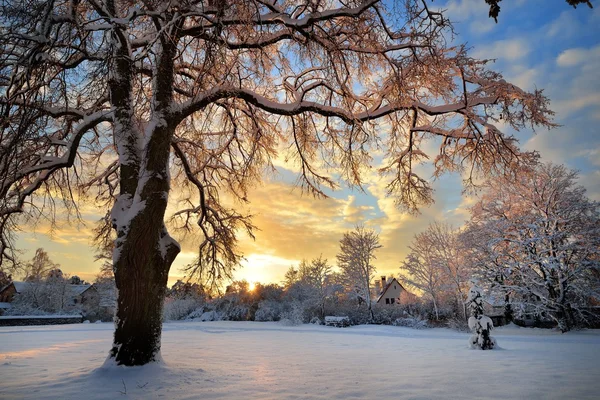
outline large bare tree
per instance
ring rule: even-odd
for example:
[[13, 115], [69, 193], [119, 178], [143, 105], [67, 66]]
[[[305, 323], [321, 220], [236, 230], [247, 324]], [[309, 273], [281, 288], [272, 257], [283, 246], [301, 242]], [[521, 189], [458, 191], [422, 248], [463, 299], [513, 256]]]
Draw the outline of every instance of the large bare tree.
[[113, 265], [119, 293], [116, 329], [111, 356], [117, 364], [138, 365], [155, 360], [160, 348], [161, 312], [169, 268], [181, 248], [167, 230], [167, 204], [176, 209], [170, 228], [199, 233], [199, 256], [188, 273], [208, 279], [226, 278], [241, 256], [235, 246], [237, 232], [252, 229], [249, 219], [225, 205], [224, 197], [246, 201], [248, 186], [258, 180], [280, 148], [300, 166], [300, 185], [314, 195], [323, 195], [323, 187], [335, 187], [334, 176], [359, 187], [371, 160], [369, 149], [384, 149], [386, 156], [381, 172], [389, 178], [389, 193], [410, 210], [432, 201], [432, 191], [426, 179], [417, 175], [414, 167], [427, 158], [422, 143], [436, 137], [440, 148], [434, 160], [437, 175], [448, 170], [464, 170], [467, 183], [473, 173], [494, 173], [514, 167], [522, 155], [512, 137], [504, 135], [495, 125], [499, 120], [517, 130], [529, 124], [551, 126], [547, 101], [541, 92], [527, 93], [486, 68], [487, 61], [471, 59], [464, 48], [447, 44], [452, 28], [444, 15], [429, 8], [429, 0], [408, 0], [384, 3], [379, 0], [318, 1], [312, 0], [142, 0], [15, 0], [3, 2], [0, 24], [0, 251], [3, 263], [15, 262], [13, 231], [29, 219], [65, 210], [77, 213], [77, 205], [88, 196], [110, 209], [99, 232], [107, 241], [115, 234]]

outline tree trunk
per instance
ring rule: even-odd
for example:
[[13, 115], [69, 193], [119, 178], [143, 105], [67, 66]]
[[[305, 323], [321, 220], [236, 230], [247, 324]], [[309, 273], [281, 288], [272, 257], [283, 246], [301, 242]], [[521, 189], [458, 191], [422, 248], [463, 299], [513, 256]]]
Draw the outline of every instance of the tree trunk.
[[436, 320], [439, 321], [439, 314], [437, 304], [435, 297], [433, 297], [433, 299], [434, 311], [436, 316]]
[[[113, 256], [116, 284], [118, 291], [118, 303], [114, 342], [110, 355], [118, 365], [140, 365], [159, 360], [163, 304], [170, 267], [180, 250], [179, 244], [170, 237], [164, 224], [164, 219], [170, 186], [168, 170], [169, 148], [173, 130], [164, 124], [155, 126], [150, 143], [146, 146], [145, 165], [140, 170], [140, 179], [132, 202], [127, 211], [127, 215], [117, 219], [117, 237]], [[114, 207], [121, 207], [118, 201]]]
[[[131, 230], [119, 248], [120, 252], [115, 269], [115, 280], [118, 291], [118, 305], [115, 326], [114, 340], [110, 355], [117, 364], [130, 366], [141, 365], [160, 360], [160, 350], [163, 306], [170, 266], [179, 252], [179, 247], [166, 233], [161, 221], [141, 221], [145, 217], [141, 216], [132, 221]], [[166, 237], [170, 240], [165, 252], [161, 250], [161, 242]], [[160, 222], [160, 229], [146, 229]]]
[[514, 318], [514, 313], [512, 307], [510, 303], [510, 297], [509, 293], [505, 293], [504, 303], [505, 301], [504, 310], [504, 315], [506, 324], [508, 324], [512, 322]]

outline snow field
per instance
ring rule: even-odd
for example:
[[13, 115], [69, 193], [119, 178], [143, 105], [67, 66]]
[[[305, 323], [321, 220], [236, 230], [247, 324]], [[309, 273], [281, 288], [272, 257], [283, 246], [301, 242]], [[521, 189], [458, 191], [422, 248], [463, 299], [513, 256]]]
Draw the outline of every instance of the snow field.
[[274, 322], [182, 322], [165, 324], [163, 336], [163, 363], [131, 368], [112, 366], [102, 367], [111, 344], [113, 324], [97, 324], [25, 327], [0, 327], [0, 399], [322, 399], [596, 399], [600, 390], [600, 331], [594, 330], [563, 334], [546, 330], [504, 327], [493, 330], [500, 349], [490, 351], [468, 350], [469, 333], [460, 333], [445, 329], [412, 330], [408, 328], [370, 325], [339, 328], [308, 325], [287, 327]]

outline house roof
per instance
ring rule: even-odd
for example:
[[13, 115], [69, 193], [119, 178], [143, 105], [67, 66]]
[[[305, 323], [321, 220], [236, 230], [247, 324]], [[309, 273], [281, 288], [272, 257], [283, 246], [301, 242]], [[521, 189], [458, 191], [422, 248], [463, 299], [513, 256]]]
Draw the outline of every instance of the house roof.
[[483, 301], [487, 303], [493, 307], [502, 307], [506, 304], [503, 298], [497, 298], [493, 296], [488, 296], [483, 299]]
[[380, 294], [377, 299], [376, 302], [379, 302], [380, 300], [384, 295], [393, 283], [395, 282], [400, 286], [402, 290], [406, 290], [397, 280], [396, 278], [392, 278], [386, 285], [385, 287]]
[[13, 281], [12, 284], [13, 284], [15, 288], [17, 293], [20, 293], [27, 289], [33, 283], [29, 282], [17, 281]]
[[92, 287], [92, 285], [88, 284], [85, 284], [81, 285], [69, 285], [69, 289], [72, 295], [74, 296], [83, 294], [86, 291]]
[[[33, 282], [14, 281], [1, 289], [0, 292], [4, 291], [7, 288], [13, 284], [17, 293], [21, 293], [26, 290], [29, 286], [36, 284]], [[82, 285], [68, 285], [69, 290], [72, 296], [77, 296], [82, 294], [93, 286], [89, 284], [84, 284]]]

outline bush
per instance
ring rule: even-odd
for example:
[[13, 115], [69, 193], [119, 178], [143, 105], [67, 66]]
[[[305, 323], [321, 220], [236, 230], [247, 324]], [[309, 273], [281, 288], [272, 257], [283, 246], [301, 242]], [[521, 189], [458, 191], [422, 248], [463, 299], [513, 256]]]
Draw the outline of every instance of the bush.
[[163, 321], [172, 321], [181, 320], [187, 317], [201, 305], [201, 301], [199, 299], [192, 297], [186, 297], [182, 298], [166, 298], [163, 310]]
[[204, 311], [204, 308], [200, 308], [189, 315], [187, 319], [197, 319], [201, 321], [218, 321], [222, 320], [222, 316], [217, 312], [213, 310], [208, 311]]
[[446, 325], [448, 328], [461, 332], [469, 332], [470, 330], [468, 325], [466, 321], [461, 317], [452, 317], [447, 320]]
[[255, 314], [255, 321], [280, 321], [283, 307], [282, 303], [276, 301], [270, 300], [264, 300], [259, 303], [258, 309]]
[[409, 315], [405, 307], [396, 305], [392, 306], [388, 306], [375, 304], [373, 307], [374, 317], [373, 323], [378, 324], [389, 325], [393, 325], [396, 320], [402, 318], [408, 317]]
[[393, 321], [393, 325], [396, 326], [407, 327], [415, 329], [422, 329], [429, 328], [427, 320], [425, 320], [420, 317], [409, 317], [405, 318], [399, 318]]
[[281, 315], [280, 323], [287, 326], [295, 326], [300, 325], [304, 323], [304, 309], [300, 302], [294, 302], [288, 309], [284, 311]]

